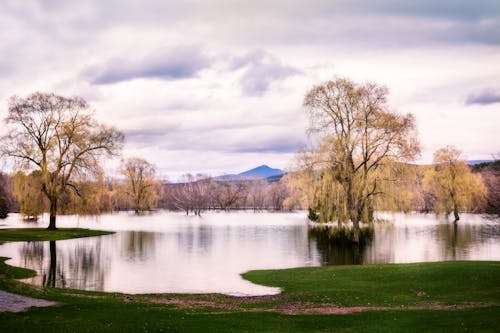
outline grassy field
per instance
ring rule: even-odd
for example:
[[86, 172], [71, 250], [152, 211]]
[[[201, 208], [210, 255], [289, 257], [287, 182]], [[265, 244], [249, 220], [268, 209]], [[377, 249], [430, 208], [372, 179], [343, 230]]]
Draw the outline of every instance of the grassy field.
[[143, 295], [130, 295], [118, 293], [104, 293], [52, 288], [40, 288], [20, 283], [14, 279], [32, 276], [34, 271], [10, 266], [4, 262], [6, 258], [0, 258], [0, 289], [25, 295], [59, 302], [58, 307], [34, 308], [22, 313], [0, 313], [0, 332], [227, 332], [470, 332], [497, 332], [500, 325], [500, 262], [446, 262], [411, 264], [315, 267], [280, 270], [252, 271], [244, 274], [244, 278], [256, 283], [281, 287], [284, 293], [275, 296], [238, 298], [218, 294], [196, 295], [163, 294]]
[[51, 241], [75, 238], [99, 236], [113, 234], [113, 232], [76, 228], [59, 228], [56, 230], [48, 230], [44, 228], [19, 228], [15, 229], [0, 229], [0, 242], [11, 241]]

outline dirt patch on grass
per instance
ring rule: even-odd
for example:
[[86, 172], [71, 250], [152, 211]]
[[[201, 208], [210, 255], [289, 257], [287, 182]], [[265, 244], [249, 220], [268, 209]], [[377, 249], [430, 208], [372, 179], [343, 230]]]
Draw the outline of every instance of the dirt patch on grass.
[[282, 304], [277, 307], [270, 310], [270, 311], [277, 312], [290, 315], [307, 314], [349, 314], [358, 312], [373, 311], [383, 310], [386, 308], [378, 307], [366, 307], [362, 306], [350, 307], [345, 307], [330, 303], [320, 304], [308, 302], [291, 302]]
[[182, 297], [167, 294], [165, 295], [125, 295], [123, 300], [127, 302], [138, 302], [173, 305], [183, 309], [195, 309], [206, 310], [212, 313], [245, 312], [276, 312], [289, 315], [314, 314], [349, 314], [370, 311], [410, 310], [457, 310], [469, 308], [485, 307], [492, 306], [493, 304], [482, 302], [468, 302], [457, 304], [446, 304], [435, 302], [423, 302], [415, 305], [386, 307], [378, 306], [357, 306], [347, 307], [332, 303], [317, 303], [301, 301], [287, 301], [281, 296], [239, 297], [235, 297], [219, 295], [200, 295], [195, 298], [187, 297]]

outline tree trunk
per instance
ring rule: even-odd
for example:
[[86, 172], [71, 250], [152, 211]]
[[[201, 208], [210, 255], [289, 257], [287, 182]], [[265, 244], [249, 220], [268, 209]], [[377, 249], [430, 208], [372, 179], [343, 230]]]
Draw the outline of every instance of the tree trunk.
[[355, 244], [359, 244], [360, 240], [360, 230], [359, 221], [357, 220], [353, 220], [353, 241]]
[[50, 216], [49, 225], [47, 229], [50, 230], [57, 230], [56, 225], [57, 204], [57, 199], [53, 197], [51, 198], [50, 199]]
[[453, 211], [455, 220], [454, 222], [460, 221], [459, 220], [458, 205], [455, 198], [455, 194], [452, 190], [450, 193], [450, 194], [453, 204]]
[[455, 219], [454, 223], [455, 222], [459, 221], [460, 217], [459, 219], [458, 206], [455, 202], [454, 204], [454, 215]]

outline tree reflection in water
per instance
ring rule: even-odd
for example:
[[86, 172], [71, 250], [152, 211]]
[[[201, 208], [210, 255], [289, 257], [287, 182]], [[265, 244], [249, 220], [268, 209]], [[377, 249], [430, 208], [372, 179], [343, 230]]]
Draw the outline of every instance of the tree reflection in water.
[[27, 242], [22, 246], [20, 251], [25, 267], [29, 267], [37, 271], [37, 276], [30, 279], [32, 283], [44, 286], [51, 287], [82, 289], [91, 290], [103, 290], [105, 271], [109, 269], [101, 260], [100, 240], [96, 239], [93, 242], [89, 239], [73, 247], [69, 247], [57, 248], [56, 241], [44, 242]]
[[129, 231], [124, 234], [124, 247], [128, 259], [134, 261], [144, 261], [149, 259], [155, 252], [154, 250], [155, 248], [157, 233], [141, 231]]
[[362, 264], [365, 250], [371, 243], [374, 237], [374, 230], [373, 226], [364, 227], [360, 229], [359, 243], [354, 243], [354, 234], [352, 229], [345, 227], [329, 227], [315, 226], [308, 229], [308, 238], [309, 244], [315, 244], [320, 256], [321, 265], [339, 265]]
[[482, 226], [477, 226], [460, 223], [450, 223], [448, 224], [442, 224], [437, 227], [438, 238], [443, 240], [443, 254], [446, 259], [458, 260], [462, 258], [473, 244], [482, 242], [480, 230]]
[[[43, 280], [42, 285], [44, 286], [55, 287], [56, 285], [56, 274], [57, 262], [56, 243], [55, 241], [51, 241], [49, 242], [50, 254], [50, 258], [48, 274], [44, 274], [43, 276]], [[61, 274], [62, 279], [60, 280], [64, 281], [64, 276], [65, 275]], [[63, 285], [64, 287], [64, 282]]]

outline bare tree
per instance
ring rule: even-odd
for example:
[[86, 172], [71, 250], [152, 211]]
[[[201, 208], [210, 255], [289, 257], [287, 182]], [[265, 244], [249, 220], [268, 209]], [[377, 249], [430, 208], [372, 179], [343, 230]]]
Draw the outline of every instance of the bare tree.
[[78, 188], [75, 180], [82, 179], [100, 169], [99, 157], [115, 155], [120, 151], [123, 140], [123, 134], [115, 129], [100, 124], [95, 120], [87, 102], [79, 97], [67, 98], [53, 94], [35, 93], [25, 98], [14, 96], [9, 99], [8, 117], [4, 120], [9, 128], [8, 134], [2, 138], [1, 154], [12, 157], [19, 162], [18, 166], [28, 169], [40, 170], [42, 182], [42, 190], [50, 202], [50, 220], [48, 229], [52, 230], [56, 229], [56, 216], [58, 209], [58, 201], [63, 193], [70, 188], [78, 193]]
[[245, 181], [234, 181], [228, 178], [225, 178], [214, 183], [217, 184], [216, 185], [213, 191], [214, 193], [214, 200], [217, 206], [222, 210], [229, 210], [238, 206], [244, 206], [247, 198], [248, 192]]
[[322, 173], [317, 182], [320, 186], [312, 209], [319, 212], [320, 220], [326, 221], [336, 219], [342, 222], [352, 221], [354, 228], [355, 243], [359, 240], [359, 221], [371, 222], [373, 211], [373, 196], [382, 194], [381, 183], [385, 181], [386, 176], [380, 176], [378, 171], [388, 161], [410, 161], [419, 153], [419, 146], [416, 138], [415, 119], [411, 114], [403, 115], [390, 111], [387, 105], [387, 88], [371, 83], [360, 85], [346, 79], [339, 78], [332, 81], [328, 81], [312, 88], [305, 96], [304, 105], [308, 108], [310, 119], [309, 132], [321, 135], [321, 145], [312, 152], [314, 168]]
[[153, 165], [144, 159], [140, 158], [130, 158], [124, 161], [123, 160], [120, 170], [121, 174], [126, 177], [125, 188], [125, 192], [132, 200], [135, 212], [137, 213], [149, 210], [155, 205], [158, 198], [157, 194], [158, 182], [155, 175], [156, 171]]
[[276, 211], [281, 211], [284, 207], [284, 202], [288, 195], [288, 191], [287, 186], [284, 182], [278, 181], [280, 182], [275, 182], [271, 184], [267, 187], [267, 194], [270, 205], [270, 209], [271, 208]]
[[251, 207], [254, 211], [258, 211], [262, 210], [266, 208], [266, 189], [268, 185], [267, 181], [263, 179], [257, 179], [255, 180], [250, 180], [248, 188], [248, 202]]
[[196, 215], [200, 216], [202, 211], [211, 207], [210, 199], [211, 200], [210, 194], [213, 188], [212, 180], [207, 176], [202, 174], [198, 174], [194, 176], [191, 174], [187, 174], [183, 176], [183, 182], [178, 184], [173, 184], [169, 186], [169, 199], [171, 200], [173, 208], [185, 211], [187, 216], [191, 211]]

